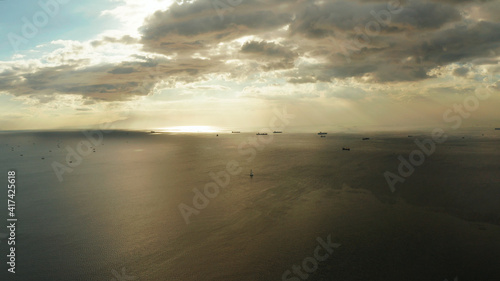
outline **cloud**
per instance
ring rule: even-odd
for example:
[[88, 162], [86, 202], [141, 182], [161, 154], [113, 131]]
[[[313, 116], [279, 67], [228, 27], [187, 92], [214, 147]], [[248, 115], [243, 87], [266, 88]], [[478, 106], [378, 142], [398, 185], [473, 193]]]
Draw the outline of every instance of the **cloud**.
[[421, 30], [430, 29], [437, 29], [442, 27], [446, 24], [458, 21], [462, 18], [458, 9], [452, 5], [442, 4], [431, 2], [415, 2], [411, 1], [409, 5], [404, 5], [402, 11], [394, 16], [394, 24], [399, 25], [403, 25], [404, 30], [421, 29]]
[[42, 103], [47, 102], [62, 94], [80, 95], [87, 99], [99, 101], [124, 101], [151, 94], [156, 84], [164, 80], [168, 80], [173, 83], [178, 82], [192, 82], [200, 80], [199, 75], [218, 65], [200, 60], [191, 59], [183, 61], [177, 61], [178, 64], [170, 64], [167, 60], [157, 59], [150, 59], [148, 62], [132, 61], [115, 64], [110, 63], [90, 66], [68, 65], [62, 65], [51, 67], [36, 67], [17, 68], [13, 67], [0, 73], [0, 91], [5, 91], [17, 96], [27, 96]]
[[313, 83], [317, 81], [316, 80], [314, 77], [308, 76], [303, 77], [291, 78], [287, 80], [288, 83], [297, 84], [309, 83]]
[[495, 23], [481, 21], [467, 25], [458, 25], [448, 29], [432, 34], [431, 38], [420, 43], [415, 51], [422, 57], [423, 61], [428, 61], [437, 64], [446, 64], [454, 62], [463, 61], [479, 58], [498, 58], [500, 49], [500, 23]]
[[272, 31], [289, 23], [293, 17], [290, 10], [286, 8], [277, 8], [272, 2], [265, 4], [253, 0], [245, 1], [237, 7], [227, 11], [222, 11], [209, 0], [200, 0], [187, 4], [179, 5], [175, 3], [168, 9], [164, 11], [158, 11], [148, 18], [140, 29], [143, 35], [142, 40], [145, 50], [166, 54], [200, 51], [206, 48], [250, 34], [257, 34]]
[[[303, 34], [308, 38], [307, 52], [311, 55], [320, 58], [318, 63], [304, 63], [299, 66], [298, 72], [301, 76], [312, 75], [318, 81], [329, 81], [333, 79], [360, 78], [368, 78], [364, 81], [375, 83], [382, 83], [402, 81], [415, 81], [433, 78], [428, 74], [433, 68], [458, 62], [480, 64], [484, 63], [493, 64], [498, 62], [500, 47], [500, 24], [484, 21], [464, 21], [458, 24], [444, 25], [438, 21], [431, 24], [429, 18], [438, 18], [438, 15], [423, 17], [420, 22], [414, 22], [409, 18], [405, 19], [404, 25], [395, 18], [394, 23], [400, 25], [398, 30], [407, 30], [403, 33], [397, 32], [383, 33], [380, 25], [381, 31], [373, 36], [369, 31], [358, 29], [358, 32], [332, 27], [333, 32], [326, 32], [326, 28], [318, 29], [320, 25], [308, 24], [312, 29]], [[299, 47], [299, 52], [307, 49]], [[294, 37], [299, 43], [300, 37]], [[400, 13], [405, 16], [405, 9]], [[343, 23], [344, 27], [351, 24]], [[414, 29], [423, 29], [419, 31]]]
[[135, 72], [137, 72], [137, 70], [131, 67], [122, 67], [120, 68], [116, 68], [108, 72], [108, 73], [115, 74], [127, 74]]
[[454, 68], [453, 74], [456, 76], [465, 77], [469, 72], [469, 68], [467, 67], [459, 67], [455, 69]]
[[119, 38], [118, 38], [107, 36], [103, 37], [102, 39], [91, 41], [91, 45], [94, 47], [97, 47], [102, 45], [111, 43], [128, 44], [135, 44], [139, 42], [139, 39], [132, 37], [128, 35], [125, 35]]
[[240, 52], [248, 58], [259, 61], [263, 61], [266, 63], [263, 67], [264, 70], [269, 71], [267, 70], [285, 69], [294, 67], [294, 62], [298, 55], [297, 53], [285, 47], [272, 42], [259, 41], [247, 41], [241, 48]]
[[[104, 33], [86, 42], [56, 40], [49, 44], [51, 48], [59, 47], [37, 60], [31, 59], [24, 55], [17, 56], [15, 61], [3, 63], [0, 67], [0, 91], [10, 93], [17, 97], [27, 97], [41, 103], [48, 103], [58, 95], [80, 95], [89, 106], [102, 102], [127, 101], [159, 93], [163, 89], [187, 89], [201, 94], [205, 90], [223, 91], [247, 89], [240, 97], [284, 97], [272, 86], [273, 94], [257, 89], [263, 85], [278, 82], [297, 87], [350, 80], [367, 85], [389, 85], [403, 82], [408, 83], [434, 79], [441, 79], [447, 75], [456, 78], [468, 79], [474, 76], [472, 67], [498, 64], [500, 55], [500, 19], [490, 11], [500, 11], [500, 4], [496, 1], [432, 1], [416, 0], [403, 2], [397, 11], [389, 11], [387, 1], [291, 1], [273, 0], [264, 2], [255, 0], [232, 2], [199, 0], [162, 7], [157, 5], [158, 10], [143, 9], [140, 14], [146, 17], [141, 26], [134, 26], [140, 34]], [[126, 8], [107, 11], [124, 21], [141, 2], [126, 0]], [[206, 85], [193, 85], [197, 82], [207, 81], [217, 76], [223, 76], [224, 86]], [[302, 89], [290, 96], [300, 99], [319, 96]], [[352, 98], [364, 96], [344, 89], [341, 93], [334, 93], [339, 97]], [[451, 71], [437, 71], [452, 65]], [[245, 88], [250, 85], [257, 88]]]
[[329, 36], [334, 36], [338, 33], [346, 32], [352, 35], [358, 34], [368, 29], [375, 29], [377, 25], [380, 31], [384, 33], [401, 33], [410, 31], [438, 29], [447, 23], [458, 21], [461, 17], [459, 10], [451, 5], [431, 2], [417, 1], [409, 1], [405, 4], [395, 1], [402, 4], [389, 6], [386, 1], [379, 3], [371, 2], [358, 3], [351, 1], [325, 1], [318, 4], [311, 2], [300, 7], [295, 11], [297, 14], [296, 19], [290, 24], [290, 30], [292, 34], [301, 34], [309, 38], [323, 38]]

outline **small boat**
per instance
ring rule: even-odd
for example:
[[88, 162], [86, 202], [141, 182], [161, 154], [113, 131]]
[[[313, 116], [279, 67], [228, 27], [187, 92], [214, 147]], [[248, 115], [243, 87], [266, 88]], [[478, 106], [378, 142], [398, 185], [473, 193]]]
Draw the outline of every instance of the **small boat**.
[[328, 133], [324, 132], [319, 132], [318, 135], [326, 135]]
[[240, 133], [240, 131], [232, 131], [232, 133]]
[[495, 130], [500, 130], [500, 128], [495, 128]]
[[217, 134], [216, 136], [218, 137], [220, 135]]
[[282, 133], [282, 131], [273, 131], [273, 133]]
[[370, 140], [370, 138], [369, 137], [366, 137], [362, 138], [362, 140]]
[[253, 171], [252, 169], [250, 172], [250, 177], [253, 177], [254, 176]]
[[155, 133], [155, 131], [150, 131], [150, 133]]
[[269, 135], [266, 133], [258, 133], [255, 135]]
[[342, 150], [350, 151], [350, 148], [346, 147], [343, 147]]
[[319, 136], [322, 138], [323, 138], [327, 137], [324, 135]]

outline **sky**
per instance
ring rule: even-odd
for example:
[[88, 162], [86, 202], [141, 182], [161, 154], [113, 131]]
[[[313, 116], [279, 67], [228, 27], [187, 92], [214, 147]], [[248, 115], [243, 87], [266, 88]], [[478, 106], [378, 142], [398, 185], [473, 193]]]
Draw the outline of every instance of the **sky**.
[[92, 0], [88, 1], [60, 0], [21, 1], [3, 0], [0, 5], [0, 130], [69, 129], [91, 128], [109, 122], [122, 129], [207, 128], [218, 130], [244, 130], [268, 126], [276, 109], [295, 115], [285, 130], [308, 131], [406, 130], [456, 125], [461, 118], [460, 127], [500, 127], [500, 1], [476, 0], [422, 0], [402, 1], [356, 0], [329, 1], [243, 0], [152, 1], [142, 0]]

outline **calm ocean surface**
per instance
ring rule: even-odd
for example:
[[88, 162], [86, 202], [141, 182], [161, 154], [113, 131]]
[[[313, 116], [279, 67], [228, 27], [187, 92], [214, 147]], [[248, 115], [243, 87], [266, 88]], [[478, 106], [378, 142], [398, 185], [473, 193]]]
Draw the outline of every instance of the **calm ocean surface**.
[[[176, 134], [115, 131], [103, 134], [103, 139], [79, 160], [72, 157], [72, 172], [66, 171], [59, 180], [53, 168], [54, 163], [67, 164], [68, 148], [76, 150], [79, 142], [89, 140], [80, 132], [48, 132], [0, 133], [1, 177], [7, 180], [7, 170], [16, 170], [16, 274], [7, 273], [7, 241], [2, 234], [7, 234], [7, 187], [0, 191], [0, 242], [1, 280], [186, 280], [430, 280], [500, 280], [500, 133], [495, 131], [451, 136], [402, 183], [396, 183], [396, 192], [392, 194], [383, 175], [385, 171], [397, 172], [400, 154], [406, 158], [416, 147], [414, 139], [426, 139], [425, 135], [352, 135], [336, 134], [321, 138], [315, 134], [274, 134], [260, 140], [253, 134]], [[179, 209], [181, 202], [193, 208], [194, 187], [203, 192], [205, 185], [214, 181], [208, 173], [225, 171], [229, 161], [238, 161], [241, 173], [229, 176], [229, 183], [208, 201], [208, 205], [189, 217], [190, 224], [186, 223]], [[282, 279], [283, 273], [313, 256], [319, 238], [326, 239], [341, 245], [306, 273], [302, 267], [302, 278], [292, 272], [286, 279]], [[350, 147], [351, 151], [343, 151], [341, 147]], [[249, 177], [250, 168], [256, 176]]]

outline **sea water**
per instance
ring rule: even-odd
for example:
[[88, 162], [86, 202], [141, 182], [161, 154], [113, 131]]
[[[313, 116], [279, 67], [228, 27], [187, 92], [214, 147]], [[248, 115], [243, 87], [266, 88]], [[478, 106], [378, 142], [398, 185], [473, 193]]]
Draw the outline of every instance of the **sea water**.
[[[446, 142], [436, 145], [435, 152], [424, 160], [404, 182], [397, 182], [393, 193], [384, 175], [387, 171], [398, 175], [399, 155], [406, 159], [416, 149], [415, 140], [430, 138], [424, 134], [409, 137], [405, 134], [370, 134], [370, 140], [361, 140], [368, 135], [346, 134], [330, 134], [324, 139], [315, 134], [275, 134], [257, 137], [254, 133], [182, 134], [125, 131], [99, 132], [5, 132], [0, 134], [1, 171], [5, 180], [5, 188], [0, 193], [1, 202], [0, 259], [2, 263], [1, 280], [330, 280], [451, 280], [492, 280], [499, 277], [500, 245], [499, 208], [500, 188], [499, 135], [450, 136]], [[7, 184], [7, 173], [10, 169], [16, 172], [16, 274], [8, 273]], [[318, 241], [329, 241], [337, 246], [328, 250]]]

